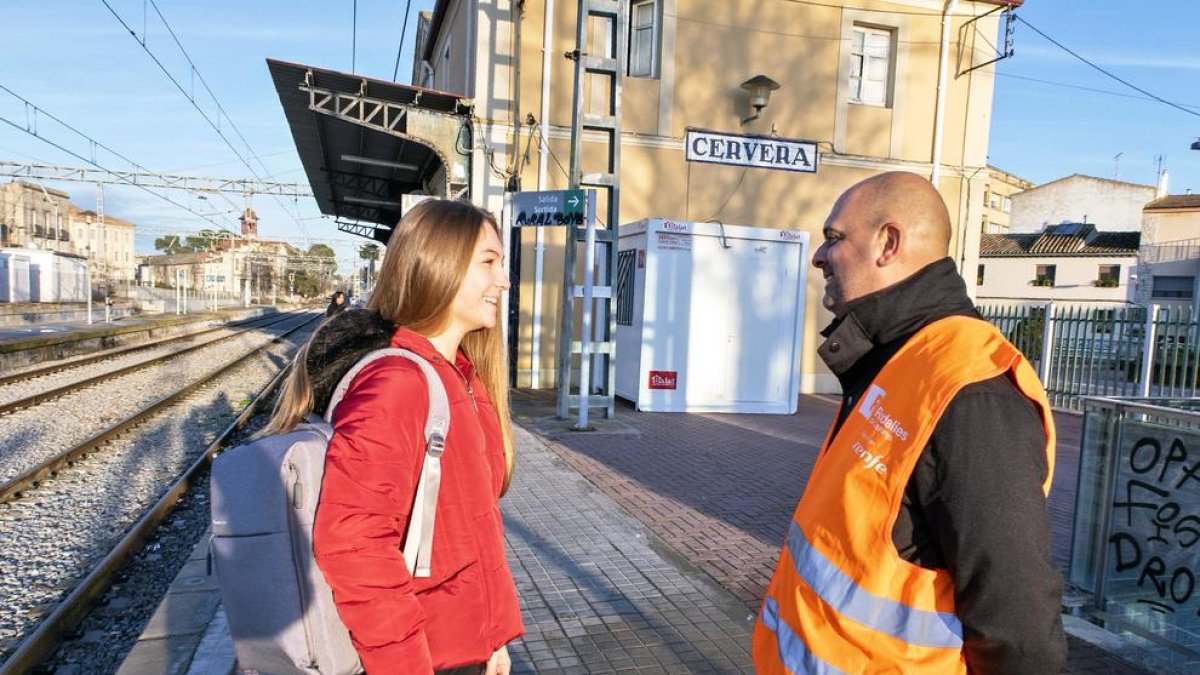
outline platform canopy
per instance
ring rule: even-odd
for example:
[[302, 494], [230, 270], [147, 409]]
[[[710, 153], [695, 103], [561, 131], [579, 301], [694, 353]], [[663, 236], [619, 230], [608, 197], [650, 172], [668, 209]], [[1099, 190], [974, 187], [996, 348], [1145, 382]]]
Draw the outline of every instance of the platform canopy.
[[471, 137], [471, 102], [460, 95], [403, 85], [325, 69], [268, 59], [268, 65], [300, 158], [321, 213], [337, 218], [338, 229], [386, 243], [403, 210], [403, 195], [426, 195], [460, 198], [468, 197]]

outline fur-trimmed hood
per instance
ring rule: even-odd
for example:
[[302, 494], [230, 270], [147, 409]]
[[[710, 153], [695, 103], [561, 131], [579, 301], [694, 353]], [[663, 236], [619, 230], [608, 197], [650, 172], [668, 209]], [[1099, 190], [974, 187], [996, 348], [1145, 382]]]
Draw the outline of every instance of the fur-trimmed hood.
[[364, 309], [347, 309], [330, 316], [317, 330], [309, 344], [306, 366], [314, 394], [313, 414], [324, 415], [334, 389], [342, 377], [364, 356], [371, 351], [388, 347], [396, 327], [381, 317], [376, 311]]

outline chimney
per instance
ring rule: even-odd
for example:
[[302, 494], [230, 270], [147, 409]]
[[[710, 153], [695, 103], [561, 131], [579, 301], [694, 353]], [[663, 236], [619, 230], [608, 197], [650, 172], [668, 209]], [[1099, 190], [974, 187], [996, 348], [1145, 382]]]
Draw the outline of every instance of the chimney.
[[1165, 169], [1160, 172], [1156, 193], [1156, 198], [1161, 198], [1167, 196], [1169, 192], [1168, 188], [1169, 178], [1169, 172]]

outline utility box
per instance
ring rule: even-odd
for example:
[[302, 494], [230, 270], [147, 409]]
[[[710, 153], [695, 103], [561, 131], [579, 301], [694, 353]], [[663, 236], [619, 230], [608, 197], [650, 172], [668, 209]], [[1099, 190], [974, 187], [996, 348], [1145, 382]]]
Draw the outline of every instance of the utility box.
[[809, 234], [800, 231], [689, 222], [654, 218], [621, 226], [618, 248], [616, 393], [644, 411], [795, 414], [800, 384], [800, 357], [809, 248]]

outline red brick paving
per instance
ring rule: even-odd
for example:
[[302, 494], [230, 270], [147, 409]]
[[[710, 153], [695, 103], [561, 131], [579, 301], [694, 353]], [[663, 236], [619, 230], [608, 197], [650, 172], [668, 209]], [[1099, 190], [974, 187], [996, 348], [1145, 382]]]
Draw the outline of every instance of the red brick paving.
[[[649, 529], [741, 600], [752, 611], [756, 611], [772, 573], [788, 522], [838, 405], [831, 397], [807, 396], [802, 397], [796, 416], [708, 414], [638, 413], [626, 404], [618, 408], [619, 419], [639, 432], [632, 434], [556, 434], [548, 444], [566, 462], [617, 501]], [[1068, 562], [1081, 427], [1081, 417], [1065, 413], [1056, 415], [1059, 455], [1049, 503], [1052, 522], [1053, 558], [1061, 570]], [[1068, 673], [1145, 673], [1086, 643], [1071, 638]], [[547, 403], [540, 393], [518, 392], [513, 403], [519, 414]]]

